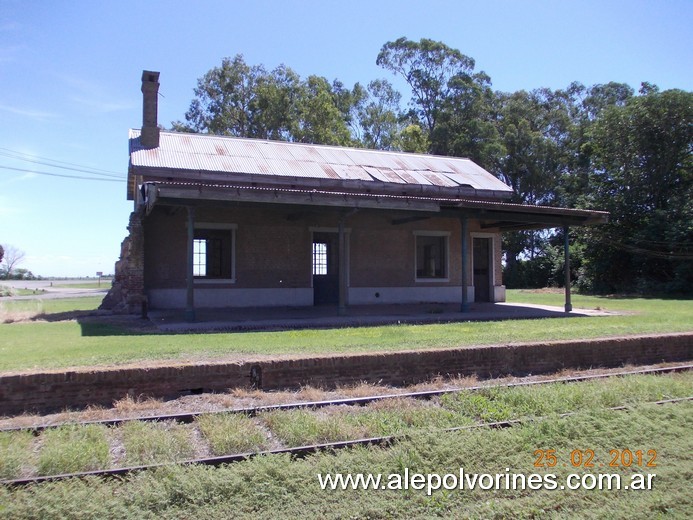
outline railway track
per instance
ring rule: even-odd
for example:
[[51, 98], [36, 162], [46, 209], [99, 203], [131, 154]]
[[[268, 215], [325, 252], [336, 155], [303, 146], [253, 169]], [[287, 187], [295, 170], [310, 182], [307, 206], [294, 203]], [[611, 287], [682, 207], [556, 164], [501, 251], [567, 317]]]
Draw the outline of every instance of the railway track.
[[[242, 414], [251, 417], [267, 412], [298, 410], [302, 409], [317, 410], [327, 407], [341, 406], [357, 408], [381, 401], [404, 398], [426, 400], [453, 394], [500, 388], [512, 388], [589, 381], [624, 376], [663, 374], [692, 370], [692, 364], [678, 366], [626, 371], [534, 381], [417, 392], [377, 395], [363, 397], [240, 408], [233, 408], [209, 412], [168, 414], [78, 422], [71, 422], [2, 429], [1, 432], [31, 431], [35, 436], [46, 430], [66, 425], [96, 425], [116, 427], [132, 421], [192, 423], [203, 415]], [[0, 480], [0, 484], [15, 487], [73, 478], [95, 477], [120, 477], [136, 472], [174, 465], [205, 465], [214, 466], [233, 463], [264, 455], [288, 454], [293, 457], [303, 457], [309, 454], [352, 447], [373, 445], [388, 446], [410, 436], [409, 433], [390, 435], [274, 449], [269, 449], [219, 456], [211, 456], [168, 462], [117, 467], [110, 469]], [[441, 433], [460, 431], [482, 428], [508, 428], [522, 423], [542, 421], [547, 417], [526, 418], [436, 429]], [[663, 405], [691, 401], [693, 397], [683, 397], [676, 399], [654, 401], [650, 404]], [[626, 405], [608, 408], [613, 411], [628, 410]], [[558, 416], [567, 417], [579, 412], [567, 412]]]
[[[297, 458], [325, 451], [330, 451], [359, 446], [388, 446], [409, 436], [409, 434], [365, 438], [351, 440], [245, 453], [185, 460], [173, 462], [115, 468], [111, 469], [43, 476], [9, 480], [0, 480], [0, 484], [12, 487], [18, 487], [75, 478], [98, 477], [122, 477], [133, 473], [175, 465], [198, 465], [217, 466], [245, 461], [255, 457], [272, 455], [287, 454]], [[438, 433], [447, 433], [484, 428], [506, 428], [529, 422], [538, 422], [548, 419], [544, 416], [525, 419], [518, 419], [442, 429]], [[693, 396], [683, 398], [664, 400], [641, 404], [659, 405], [674, 404], [693, 400]], [[624, 406], [619, 406], [606, 409], [610, 411], [627, 411], [630, 407]], [[571, 412], [558, 415], [562, 418], [570, 417], [578, 412]]]
[[374, 402], [406, 398], [422, 400], [428, 400], [437, 397], [465, 392], [471, 392], [493, 388], [508, 388], [534, 386], [561, 383], [581, 382], [622, 376], [673, 373], [687, 371], [693, 369], [693, 364], [686, 364], [677, 366], [625, 371], [541, 380], [490, 385], [481, 385], [449, 389], [387, 394], [361, 397], [314, 401], [305, 401], [293, 403], [224, 409], [212, 411], [165, 414], [82, 421], [69, 421], [22, 427], [0, 428], [0, 432], [30, 431], [37, 435], [45, 430], [57, 428], [68, 424], [80, 426], [91, 425], [100, 425], [110, 427], [123, 425], [128, 422], [161, 422], [172, 421], [184, 424], [190, 424], [203, 415], [241, 414], [251, 417], [267, 412], [278, 411], [286, 411], [300, 409], [317, 409], [335, 406], [365, 406]]

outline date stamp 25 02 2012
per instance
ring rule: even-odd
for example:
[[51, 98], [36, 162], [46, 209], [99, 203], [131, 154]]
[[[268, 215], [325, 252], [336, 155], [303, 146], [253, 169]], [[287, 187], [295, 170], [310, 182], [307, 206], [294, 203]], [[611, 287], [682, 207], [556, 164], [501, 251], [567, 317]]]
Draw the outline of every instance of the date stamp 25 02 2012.
[[535, 458], [533, 467], [542, 468], [552, 468], [560, 465], [585, 468], [604, 467], [631, 467], [652, 468], [656, 467], [657, 452], [653, 449], [644, 450], [616, 449], [609, 450], [607, 457], [603, 458], [597, 456], [593, 449], [573, 449], [566, 457], [553, 449], [536, 449], [533, 453]]

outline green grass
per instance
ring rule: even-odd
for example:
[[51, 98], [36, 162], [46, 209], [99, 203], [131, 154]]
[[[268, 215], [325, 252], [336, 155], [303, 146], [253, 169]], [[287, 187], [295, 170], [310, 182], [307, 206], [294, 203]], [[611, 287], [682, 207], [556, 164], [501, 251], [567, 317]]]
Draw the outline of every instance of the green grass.
[[38, 457], [37, 469], [39, 475], [49, 475], [78, 472], [106, 468], [110, 465], [109, 445], [106, 436], [106, 428], [98, 425], [90, 425], [82, 426], [68, 425], [54, 429], [45, 431], [41, 437], [43, 444]]
[[[564, 419], [557, 418], [503, 430], [477, 430], [443, 434], [422, 432], [390, 448], [361, 448], [319, 454], [294, 461], [287, 456], [261, 457], [233, 465], [218, 467], [171, 467], [130, 475], [120, 479], [78, 479], [12, 489], [0, 487], [0, 515], [13, 519], [62, 518], [88, 519], [269, 518], [462, 518], [521, 519], [626, 518], [630, 519], [689, 518], [693, 515], [693, 499], [689, 484], [693, 468], [693, 439], [690, 434], [693, 423], [693, 405], [686, 403], [666, 406], [640, 406], [628, 412], [611, 412], [595, 409]], [[551, 490], [438, 490], [429, 496], [422, 490], [355, 490], [331, 491], [319, 489], [317, 473], [364, 472], [402, 475], [407, 468], [411, 473], [457, 474], [462, 467], [466, 473], [555, 473], [561, 482], [570, 473], [617, 473], [625, 480], [633, 473], [656, 473], [654, 489], [645, 491]], [[657, 449], [657, 467], [652, 469], [633, 467], [578, 469], [570, 467], [570, 451], [593, 449], [598, 461], [608, 462], [610, 449]], [[551, 470], [534, 467], [536, 449], [555, 449], [560, 464]]]
[[14, 313], [26, 313], [30, 315], [26, 317], [46, 315], [47, 316], [76, 311], [86, 311], [95, 310], [101, 303], [103, 297], [97, 296], [83, 297], [46, 299], [12, 300], [14, 301], [0, 301], [0, 316], [7, 315]]
[[222, 455], [242, 453], [261, 450], [267, 447], [267, 440], [263, 432], [250, 417], [238, 414], [216, 414], [214, 415], [204, 415], [199, 417], [196, 422], [204, 437], [207, 441], [213, 454], [218, 456]]
[[610, 378], [608, 382], [601, 380], [582, 382], [509, 388], [490, 388], [472, 392], [463, 392], [442, 396], [440, 400], [443, 407], [458, 412], [482, 422], [492, 422], [549, 415], [601, 408], [605, 408], [693, 396], [693, 375], [685, 373], [664, 377], [653, 375], [644, 375]]
[[276, 438], [291, 447], [361, 438], [409, 433], [413, 430], [442, 429], [469, 425], [478, 422], [492, 422], [644, 403], [668, 399], [693, 396], [693, 374], [683, 373], [664, 377], [652, 375], [634, 376], [578, 383], [558, 384], [512, 388], [492, 388], [471, 392], [463, 392], [443, 396], [440, 400], [442, 407], [431, 406], [424, 402], [402, 399], [375, 403], [363, 408], [333, 407], [314, 412], [307, 410], [274, 411], [261, 414], [260, 418]]
[[[195, 444], [206, 442], [213, 456], [260, 451], [276, 445], [271, 441], [277, 441], [286, 447], [291, 447], [370, 437], [396, 435], [410, 435], [491, 421], [550, 416], [566, 412], [593, 412], [615, 406], [638, 406], [658, 400], [693, 396], [693, 372], [675, 374], [626, 376], [586, 382], [510, 388], [492, 388], [446, 395], [437, 400], [425, 401], [402, 398], [372, 403], [364, 407], [337, 406], [316, 410], [296, 410], [267, 412], [254, 419], [238, 414], [213, 414], [200, 416], [191, 427], [170, 422], [154, 423], [130, 422], [107, 430], [99, 426], [67, 426], [53, 430], [46, 430], [35, 442], [29, 432], [0, 433], [0, 474], [7, 478], [16, 478], [20, 472], [44, 474], [107, 468], [110, 464], [109, 452], [125, 454], [117, 465], [136, 465], [178, 461], [192, 458], [196, 455]], [[42, 446], [36, 472], [33, 449], [36, 445]], [[191, 430], [197, 426], [199, 436]], [[113, 447], [109, 449], [108, 439]]]
[[315, 412], [307, 410], [276, 411], [264, 413], [260, 416], [274, 437], [281, 441], [284, 445], [292, 447], [370, 437], [396, 435], [415, 429], [441, 429], [471, 424], [471, 420], [456, 413], [436, 407], [426, 406], [419, 402], [406, 402], [404, 399], [375, 404], [362, 409], [341, 408], [325, 409]]
[[15, 432], [0, 432], [0, 479], [13, 479], [19, 477], [24, 465], [31, 464], [33, 457], [31, 449], [34, 439], [32, 433], [28, 431], [19, 431]]
[[35, 289], [17, 288], [13, 288], [5, 286], [0, 285], [0, 297], [19, 296], [25, 296], [41, 294], [47, 292], [43, 289]]
[[361, 438], [367, 436], [367, 431], [365, 427], [347, 423], [337, 414], [331, 414], [325, 411], [317, 413], [306, 410], [292, 410], [288, 411], [274, 411], [261, 414], [260, 418], [272, 432], [274, 436], [286, 445], [292, 447]]
[[[557, 340], [637, 334], [656, 334], [693, 330], [693, 301], [632, 298], [605, 298], [575, 295], [573, 299], [575, 308], [598, 308], [626, 314], [616, 316], [581, 318], [555, 318], [539, 320], [517, 320], [494, 322], [469, 322], [427, 325], [401, 325], [323, 330], [309, 330], [278, 332], [184, 334], [177, 335], [132, 333], [122, 326], [91, 322], [85, 325], [72, 321], [0, 324], [0, 371], [128, 363], [143, 360], [160, 360], [208, 357], [217, 359], [230, 355], [324, 354], [328, 353], [369, 352], [437, 348], [447, 348], [515, 342]], [[68, 308], [87, 310], [97, 308], [100, 298], [80, 298], [69, 300], [47, 300], [42, 303], [46, 314], [66, 312]], [[508, 301], [562, 306], [562, 295], [520, 291], [508, 291]], [[8, 302], [0, 305], [17, 304], [32, 305], [24, 302]]]
[[125, 464], [130, 465], [138, 465], [177, 461], [193, 458], [194, 450], [191, 444], [190, 432], [182, 426], [171, 422], [157, 423], [129, 422], [119, 428], [125, 449]]
[[365, 427], [369, 436], [388, 436], [406, 433], [413, 429], [417, 430], [444, 429], [468, 425], [474, 423], [471, 419], [460, 414], [435, 406], [429, 406], [425, 403], [403, 399], [373, 403], [358, 413], [345, 416], [343, 420], [347, 423], [351, 423]]

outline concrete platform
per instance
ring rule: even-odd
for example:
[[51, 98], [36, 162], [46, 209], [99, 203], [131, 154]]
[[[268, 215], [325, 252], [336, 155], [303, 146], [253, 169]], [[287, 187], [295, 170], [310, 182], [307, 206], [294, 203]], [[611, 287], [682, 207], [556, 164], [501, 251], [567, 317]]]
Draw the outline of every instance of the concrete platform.
[[216, 309], [197, 309], [195, 322], [186, 321], [184, 310], [151, 310], [148, 317], [163, 332], [209, 331], [240, 331], [285, 330], [312, 328], [338, 328], [395, 324], [440, 323], [526, 319], [609, 316], [617, 313], [591, 309], [575, 309], [568, 314], [560, 307], [507, 303], [471, 304], [469, 312], [461, 313], [459, 304], [379, 305], [348, 307], [345, 315], [339, 315], [337, 306], [232, 308]]

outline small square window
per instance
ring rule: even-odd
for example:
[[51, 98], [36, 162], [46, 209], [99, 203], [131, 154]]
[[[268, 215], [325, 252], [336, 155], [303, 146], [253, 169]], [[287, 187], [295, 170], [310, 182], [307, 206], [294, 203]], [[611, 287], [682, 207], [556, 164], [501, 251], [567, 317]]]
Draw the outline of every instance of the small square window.
[[234, 268], [233, 264], [234, 258], [234, 229], [207, 229], [197, 228], [194, 235], [193, 246], [193, 275], [198, 278], [221, 279], [234, 279]]
[[448, 236], [426, 235], [416, 235], [416, 279], [444, 279], [448, 277]]

